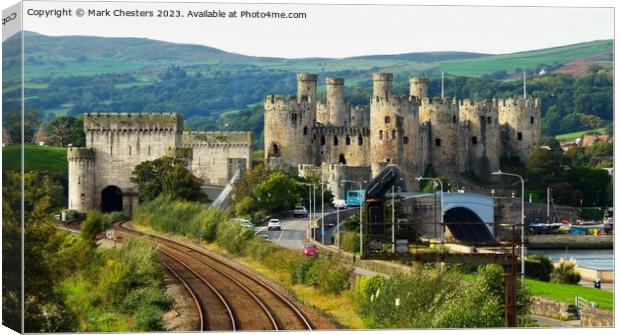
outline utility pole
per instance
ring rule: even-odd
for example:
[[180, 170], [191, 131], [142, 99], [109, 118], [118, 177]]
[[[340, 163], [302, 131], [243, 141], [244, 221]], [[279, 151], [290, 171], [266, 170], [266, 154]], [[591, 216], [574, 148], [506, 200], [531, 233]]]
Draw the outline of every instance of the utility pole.
[[442, 72], [441, 81], [441, 97], [443, 100], [444, 96], [444, 72]]
[[324, 198], [323, 171], [321, 167], [321, 181], [320, 179], [321, 187], [321, 242], [324, 246], [325, 243], [324, 238], [325, 233], [324, 226], [324, 219], [325, 221], [324, 214]]
[[527, 99], [527, 95], [526, 78], [526, 73], [524, 70], [523, 75], [523, 96], [524, 100]]
[[395, 198], [394, 191], [395, 193], [394, 186], [395, 185], [392, 185], [392, 253], [395, 253], [396, 249], [395, 251]]

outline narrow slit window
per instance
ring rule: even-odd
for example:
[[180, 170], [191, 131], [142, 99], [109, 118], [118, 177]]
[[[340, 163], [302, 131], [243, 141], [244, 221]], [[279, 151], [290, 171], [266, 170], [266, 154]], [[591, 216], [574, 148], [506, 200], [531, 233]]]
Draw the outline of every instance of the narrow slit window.
[[478, 143], [476, 135], [475, 137], [474, 135], [471, 139], [473, 145], [477, 145]]
[[382, 140], [383, 138], [383, 130], [379, 130], [379, 139]]
[[533, 124], [535, 123], [535, 118], [534, 117], [530, 117], [530, 123]]
[[404, 136], [403, 139], [403, 144], [407, 144], [409, 143], [409, 139], [408, 136]]
[[359, 146], [363, 145], [363, 139], [362, 135], [358, 135], [358, 145], [361, 145]]
[[493, 118], [491, 117], [487, 117], [487, 124], [492, 124], [493, 122]]
[[335, 135], [333, 141], [334, 146], [337, 146], [339, 144], [339, 140], [337, 135]]
[[523, 138], [523, 134], [520, 132], [517, 133], [517, 138], [518, 140], [522, 140]]
[[348, 145], [352, 144], [351, 143], [351, 139], [350, 136], [346, 136], [345, 140], [345, 144]]
[[390, 116], [385, 116], [384, 120], [386, 124], [391, 122], [391, 120]]
[[441, 145], [441, 139], [439, 138], [435, 138], [435, 145], [436, 147], [440, 147]]

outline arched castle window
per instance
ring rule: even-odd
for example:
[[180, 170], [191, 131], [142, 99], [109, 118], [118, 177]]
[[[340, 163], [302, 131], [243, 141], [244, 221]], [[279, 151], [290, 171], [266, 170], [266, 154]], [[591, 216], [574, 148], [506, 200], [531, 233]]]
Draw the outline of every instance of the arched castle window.
[[351, 143], [351, 141], [350, 136], [347, 135], [345, 139], [345, 143], [346, 145], [350, 145]]
[[363, 138], [361, 134], [359, 135], [358, 136], [358, 145], [361, 145], [359, 146], [363, 145]]
[[323, 135], [322, 135], [320, 140], [321, 146], [324, 146], [326, 142], [325, 136]]
[[407, 144], [409, 143], [409, 139], [408, 136], [404, 136], [403, 139], [403, 144]]
[[392, 130], [392, 140], [395, 140], [396, 138], [396, 130]]
[[339, 157], [339, 163], [343, 164], [347, 164], [346, 159], [344, 155], [345, 154], [340, 154]]
[[390, 120], [391, 122], [390, 116], [385, 116], [384, 120], [386, 124], [390, 123]]
[[477, 145], [478, 141], [477, 142], [477, 138], [478, 137], [474, 136], [471, 138], [472, 144], [473, 145]]
[[435, 138], [435, 145], [436, 147], [440, 147], [441, 145], [441, 139], [439, 138]]
[[383, 138], [383, 130], [379, 130], [379, 139], [382, 140]]
[[308, 128], [305, 126], [303, 129], [303, 135], [307, 135], [308, 131]]
[[517, 135], [517, 140], [522, 140], [523, 138], [523, 134], [520, 132], [518, 132]]
[[269, 156], [272, 157], [278, 157], [280, 154], [279, 147], [276, 143], [272, 143], [272, 144], [269, 151]]
[[339, 142], [338, 137], [339, 136], [335, 135], [333, 141], [334, 146], [337, 146]]

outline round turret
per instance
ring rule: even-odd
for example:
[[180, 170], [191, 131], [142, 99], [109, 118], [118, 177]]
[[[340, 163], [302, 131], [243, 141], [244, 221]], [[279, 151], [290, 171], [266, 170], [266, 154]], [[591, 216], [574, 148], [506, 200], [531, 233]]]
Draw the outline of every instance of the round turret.
[[68, 194], [69, 208], [80, 212], [84, 212], [89, 209], [94, 208], [95, 184], [95, 165], [96, 153], [95, 149], [89, 148], [70, 148], [67, 150], [68, 166]]
[[419, 98], [424, 98], [428, 97], [428, 84], [429, 82], [427, 78], [413, 77], [409, 79], [410, 87], [410, 96], [413, 96]]
[[392, 95], [392, 87], [393, 75], [390, 73], [373, 73], [373, 95], [376, 97], [388, 97]]
[[329, 117], [329, 122], [333, 125], [339, 126], [343, 126], [348, 118], [346, 105], [344, 95], [344, 78], [336, 78], [328, 77], [326, 80], [326, 84], [327, 106]]
[[298, 100], [302, 100], [306, 99], [310, 102], [316, 102], [316, 91], [317, 75], [315, 74], [299, 73], [301, 74], [297, 74], [297, 96]]

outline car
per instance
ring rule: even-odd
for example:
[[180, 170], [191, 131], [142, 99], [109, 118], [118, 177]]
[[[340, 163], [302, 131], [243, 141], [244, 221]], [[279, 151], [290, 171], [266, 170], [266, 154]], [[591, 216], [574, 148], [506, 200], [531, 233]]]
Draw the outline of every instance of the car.
[[281, 230], [281, 226], [280, 221], [279, 219], [270, 219], [267, 226], [268, 230]]
[[296, 217], [306, 217], [308, 216], [308, 212], [306, 208], [303, 206], [298, 206], [294, 208], [293, 212], [293, 216]]
[[243, 226], [250, 229], [254, 229], [254, 224], [250, 221], [246, 219], [237, 219], [238, 222]]
[[302, 251], [305, 256], [318, 256], [318, 249], [316, 245], [312, 244], [307, 244], [303, 247]]

